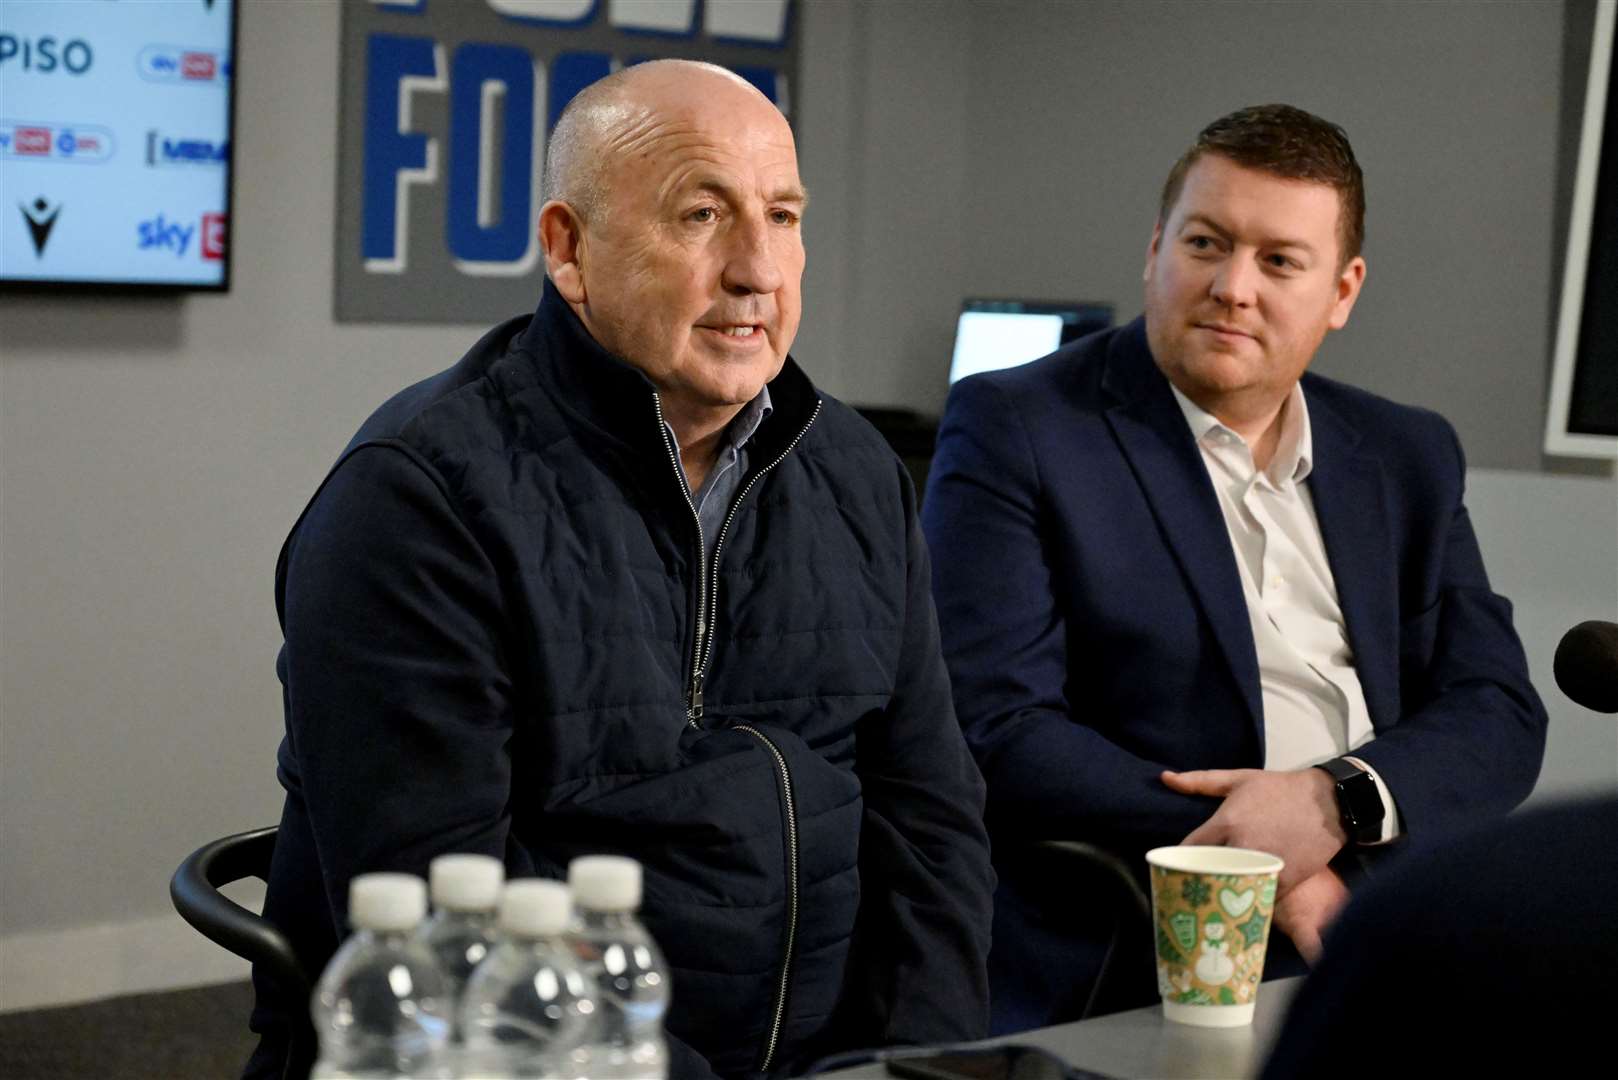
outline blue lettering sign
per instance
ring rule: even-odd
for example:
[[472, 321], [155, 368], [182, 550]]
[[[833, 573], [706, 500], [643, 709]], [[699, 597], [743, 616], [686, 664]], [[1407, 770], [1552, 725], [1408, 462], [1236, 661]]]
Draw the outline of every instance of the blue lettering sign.
[[[535, 64], [528, 51], [517, 47], [468, 43], [456, 48], [451, 75], [447, 233], [448, 248], [455, 259], [470, 263], [529, 263], [536, 240], [531, 214], [534, 173]], [[502, 120], [501, 152], [497, 158], [493, 152], [495, 111]]]
[[362, 253], [369, 271], [399, 273], [405, 270], [407, 221], [406, 189], [409, 183], [436, 180], [436, 148], [431, 138], [409, 130], [409, 98], [414, 88], [443, 91], [442, 50], [432, 39], [381, 34], [369, 36], [364, 139], [362, 235]]

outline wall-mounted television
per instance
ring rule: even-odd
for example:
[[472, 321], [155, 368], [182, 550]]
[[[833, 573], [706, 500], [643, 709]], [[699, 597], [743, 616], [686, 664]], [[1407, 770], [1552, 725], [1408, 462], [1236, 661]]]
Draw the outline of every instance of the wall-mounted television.
[[127, 0], [0, 1], [0, 286], [51, 285], [90, 287], [223, 290], [228, 288], [236, 0], [168, 0], [162, 4]]
[[1546, 424], [1545, 449], [1549, 454], [1618, 459], [1618, 61], [1618, 2], [1599, 0], [1594, 15], [1592, 46], [1578, 156]]

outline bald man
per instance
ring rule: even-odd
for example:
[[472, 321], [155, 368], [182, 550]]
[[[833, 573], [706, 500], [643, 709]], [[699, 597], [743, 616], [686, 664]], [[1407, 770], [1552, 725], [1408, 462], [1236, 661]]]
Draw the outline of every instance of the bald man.
[[[908, 475], [877, 434], [851, 410], [818, 392], [788, 354], [799, 323], [805, 196], [789, 125], [760, 93], [722, 68], [667, 60], [624, 70], [583, 91], [567, 108], [553, 136], [539, 227], [548, 277], [536, 312], [495, 327], [455, 366], [394, 396], [365, 422], [291, 531], [276, 571], [286, 723], [278, 770], [286, 795], [265, 913], [288, 933], [309, 972], [320, 971], [344, 933], [347, 883], [362, 871], [424, 872], [435, 854], [476, 851], [502, 857], [511, 875], [560, 877], [575, 855], [625, 853], [645, 865], [644, 918], [671, 963], [670, 1076], [783, 1075], [824, 1053], [871, 1045], [968, 1039], [984, 1034], [991, 877], [981, 816], [984, 788], [956, 725], [928, 590], [929, 570]], [[247, 1075], [301, 1074], [312, 1051], [306, 1004], [257, 970], [254, 1027], [264, 1037]]]

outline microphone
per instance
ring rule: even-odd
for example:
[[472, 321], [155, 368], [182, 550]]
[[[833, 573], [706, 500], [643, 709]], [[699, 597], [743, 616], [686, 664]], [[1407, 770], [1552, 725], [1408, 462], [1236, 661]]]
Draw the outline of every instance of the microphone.
[[1555, 652], [1553, 668], [1556, 683], [1566, 696], [1574, 702], [1597, 712], [1618, 714], [1618, 624], [1591, 619], [1576, 625], [1564, 635]]

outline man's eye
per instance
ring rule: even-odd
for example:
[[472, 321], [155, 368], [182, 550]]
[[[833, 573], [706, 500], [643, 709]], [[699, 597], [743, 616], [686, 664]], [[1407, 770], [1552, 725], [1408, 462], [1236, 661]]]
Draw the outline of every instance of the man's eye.
[[709, 223], [717, 219], [717, 212], [715, 208], [711, 207], [700, 207], [692, 212], [689, 216], [689, 220], [698, 223]]
[[1212, 238], [1204, 235], [1195, 235], [1187, 238], [1186, 242], [1193, 250], [1202, 251], [1210, 250], [1213, 246]]
[[788, 210], [778, 209], [770, 212], [770, 219], [774, 224], [786, 226], [794, 225], [798, 220], [798, 215]]

